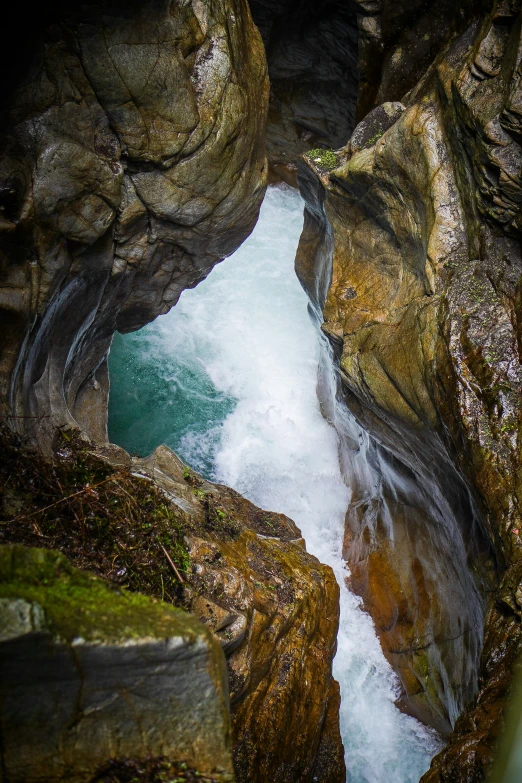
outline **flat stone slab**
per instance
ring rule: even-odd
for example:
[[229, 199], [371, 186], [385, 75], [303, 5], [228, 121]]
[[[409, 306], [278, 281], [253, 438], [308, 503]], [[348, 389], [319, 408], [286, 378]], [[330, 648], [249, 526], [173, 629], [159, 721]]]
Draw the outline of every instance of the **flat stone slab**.
[[119, 589], [91, 575], [73, 568], [62, 554], [52, 551], [5, 545], [0, 548], [0, 724], [2, 728], [2, 766], [9, 783], [88, 782], [109, 759], [160, 757], [182, 762], [221, 781], [233, 781], [229, 733], [228, 693], [223, 652], [208, 630], [196, 618], [170, 605]]

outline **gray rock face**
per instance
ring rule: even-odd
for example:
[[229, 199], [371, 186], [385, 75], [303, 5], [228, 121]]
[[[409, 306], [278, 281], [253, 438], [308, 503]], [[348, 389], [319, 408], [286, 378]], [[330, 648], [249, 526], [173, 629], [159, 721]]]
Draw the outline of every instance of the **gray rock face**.
[[2, 411], [21, 417], [42, 417], [42, 431], [75, 420], [99, 441], [104, 439], [107, 374], [105, 359], [114, 330], [134, 330], [172, 307], [183, 289], [196, 285], [218, 261], [235, 250], [254, 226], [266, 181], [263, 141], [268, 87], [263, 46], [245, 0], [195, 1], [180, 3], [116, 3], [73, 10], [45, 32], [45, 45], [23, 84], [14, 90], [2, 145], [0, 165], [1, 235], [0, 318], [8, 326], [0, 362], [0, 396]]
[[358, 0], [357, 5], [360, 10], [357, 16], [358, 28], [358, 67], [361, 74], [357, 103], [357, 121], [362, 120], [372, 108], [385, 102], [400, 101], [415, 85], [432, 64], [454, 32], [464, 30], [470, 19], [484, 12], [481, 2], [474, 0], [410, 0], [406, 3], [401, 0]]
[[121, 591], [72, 567], [58, 552], [11, 547], [0, 547], [0, 625], [4, 630], [0, 644], [0, 710], [2, 769], [9, 783], [49, 783], [90, 781], [108, 760], [122, 758], [142, 759], [162, 756], [187, 763], [204, 774], [212, 774], [223, 783], [233, 780], [229, 733], [228, 700], [224, 658], [216, 640], [194, 617], [172, 607]]
[[405, 108], [405, 106], [399, 102], [386, 102], [371, 111], [356, 127], [349, 141], [348, 148], [349, 152], [353, 153], [367, 146], [371, 146], [398, 120]]
[[345, 2], [290, 2], [286, 0], [250, 0], [253, 17], [261, 32], [266, 47], [271, 86], [270, 110], [267, 132], [267, 153], [272, 164], [293, 164], [297, 156], [319, 144], [336, 148], [346, 144], [355, 124], [355, 110], [358, 80], [357, 61], [357, 23], [354, 7]]

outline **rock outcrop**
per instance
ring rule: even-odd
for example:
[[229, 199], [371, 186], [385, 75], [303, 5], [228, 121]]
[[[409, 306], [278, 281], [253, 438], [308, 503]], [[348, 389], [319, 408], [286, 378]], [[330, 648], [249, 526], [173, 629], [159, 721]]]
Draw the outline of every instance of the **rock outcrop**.
[[[12, 436], [4, 439], [2, 449], [8, 458], [0, 471], [0, 538], [6, 549], [14, 544], [59, 549], [75, 564], [113, 582], [117, 602], [122, 587], [129, 605], [152, 606], [151, 613], [169, 617], [171, 602], [199, 617], [222, 648], [227, 660], [234, 764], [237, 782], [262, 783], [269, 781], [340, 783], [345, 782], [344, 752], [339, 730], [339, 692], [331, 673], [339, 618], [338, 587], [331, 569], [306, 553], [299, 529], [285, 516], [260, 510], [232, 490], [206, 482], [190, 470], [165, 446], [146, 459], [134, 459], [116, 446], [97, 447], [68, 436], [57, 444], [52, 463], [12, 443]], [[127, 729], [120, 713], [93, 712], [92, 725], [108, 739], [95, 758], [97, 764], [130, 755], [133, 731], [119, 749], [118, 738]], [[187, 704], [194, 716], [185, 728], [196, 746], [206, 724], [198, 718], [207, 701], [196, 709], [193, 700], [199, 698], [189, 656], [184, 672], [179, 659], [176, 689], [195, 688]], [[182, 728], [173, 727], [171, 745], [152, 744], [151, 751], [171, 762], [180, 760], [202, 770], [202, 755], [184, 754], [185, 745], [173, 741]], [[89, 592], [90, 576], [83, 578], [85, 606], [94, 619], [106, 617], [107, 586]], [[77, 595], [63, 592], [63, 607], [74, 635], [85, 639], [83, 609], [76, 619]], [[183, 715], [170, 711], [167, 702], [153, 701], [158, 739], [165, 720], [183, 721]], [[117, 663], [122, 648], [115, 647], [113, 668], [107, 673], [106, 688], [119, 688]], [[140, 694], [139, 647], [136, 666], [130, 669], [126, 687]], [[138, 624], [129, 616], [127, 625], [129, 657], [133, 638], [141, 638]], [[154, 679], [154, 659], [147, 681], [152, 693], [164, 684]], [[172, 615], [191, 629], [196, 620], [178, 611]], [[15, 599], [29, 600], [32, 588], [25, 594], [20, 583]], [[6, 647], [5, 666], [18, 666]], [[37, 646], [33, 635], [24, 642], [29, 651]], [[20, 690], [34, 686], [20, 674]], [[207, 729], [219, 739], [221, 723]], [[52, 723], [53, 736], [59, 736], [63, 726]], [[142, 709], [136, 701], [137, 721]], [[23, 708], [17, 727], [25, 720]], [[144, 705], [144, 722], [150, 707]], [[47, 666], [44, 649], [41, 664]]]
[[183, 289], [196, 285], [218, 261], [235, 250], [254, 227], [267, 179], [263, 143], [268, 94], [266, 64], [262, 42], [245, 0], [223, 0], [213, 3], [197, 0], [187, 3], [115, 3], [64, 9], [40, 36], [24, 81], [13, 89], [4, 121], [0, 167], [1, 318], [5, 333], [0, 368], [1, 411], [22, 423], [41, 417], [39, 434], [74, 421], [100, 442], [106, 438], [107, 354], [113, 332], [136, 329], [172, 307]]
[[228, 487], [208, 483], [191, 471], [187, 482], [187, 467], [164, 445], [145, 460], [134, 460], [133, 467], [152, 477], [174, 503], [188, 515], [192, 532], [187, 534], [189, 556], [193, 564], [185, 592], [186, 605], [215, 632], [222, 644], [228, 661], [235, 766], [238, 782], [263, 783], [267, 780], [338, 783], [345, 781], [344, 752], [339, 730], [339, 689], [330, 672], [335, 651], [339, 610], [339, 589], [331, 569], [306, 552], [300, 531], [291, 520], [282, 515], [261, 511]]
[[[300, 181], [308, 206], [297, 262], [300, 278], [324, 316], [324, 328], [338, 354], [345, 402], [368, 437], [352, 440], [352, 468], [358, 484], [347, 518], [345, 551], [352, 573], [351, 580], [375, 618], [385, 652], [399, 672], [405, 691], [405, 708], [446, 732], [480, 687], [471, 718], [464, 715], [456, 726], [461, 734], [438, 759], [428, 780], [482, 780], [489, 761], [518, 640], [516, 605], [509, 622], [502, 619], [507, 611], [499, 576], [521, 559], [520, 460], [522, 370], [520, 366], [520, 283], [522, 268], [520, 249], [520, 4], [497, 1], [470, 21], [463, 31], [445, 26], [449, 41], [415, 87], [406, 95], [389, 91], [384, 80], [376, 92], [392, 102], [366, 116], [347, 146], [338, 150], [330, 161], [309, 159]], [[470, 750], [460, 772], [457, 745], [460, 740]], [[483, 614], [487, 610], [486, 640], [481, 660]], [[483, 708], [494, 699], [496, 709]]]
[[200, 621], [179, 609], [120, 589], [89, 574], [72, 568], [64, 556], [55, 551], [14, 546], [0, 546], [0, 709], [2, 778], [13, 783], [59, 782], [82, 783], [94, 780], [109, 760], [163, 757], [183, 763], [210, 779], [224, 783], [233, 781], [225, 660], [218, 643]]

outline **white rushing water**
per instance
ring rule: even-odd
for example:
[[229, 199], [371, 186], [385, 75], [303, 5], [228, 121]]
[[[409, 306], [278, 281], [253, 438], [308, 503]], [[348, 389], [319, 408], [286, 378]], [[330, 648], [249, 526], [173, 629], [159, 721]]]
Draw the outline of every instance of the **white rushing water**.
[[[341, 724], [350, 783], [417, 783], [439, 746], [436, 736], [414, 719], [401, 713], [394, 704], [398, 691], [397, 679], [384, 657], [370, 617], [360, 609], [360, 601], [344, 586], [346, 573], [341, 556], [344, 517], [351, 493], [340, 472], [338, 434], [322, 415], [317, 396], [318, 366], [331, 367], [326, 343], [307, 312], [307, 299], [293, 271], [293, 260], [302, 225], [303, 201], [293, 189], [283, 187], [269, 189], [255, 232], [234, 255], [215, 268], [207, 280], [192, 291], [185, 291], [175, 309], [147, 328], [147, 337], [132, 348], [146, 353], [148, 362], [164, 363], [179, 389], [188, 366], [201, 371], [219, 396], [234, 401], [223, 420], [205, 429], [193, 424], [185, 428], [177, 449], [192, 466], [202, 469], [211, 457], [211, 477], [232, 487], [263, 508], [283, 513], [294, 519], [303, 532], [308, 550], [333, 568], [341, 588], [341, 619], [334, 673], [342, 688]], [[330, 368], [332, 396], [336, 383]]]

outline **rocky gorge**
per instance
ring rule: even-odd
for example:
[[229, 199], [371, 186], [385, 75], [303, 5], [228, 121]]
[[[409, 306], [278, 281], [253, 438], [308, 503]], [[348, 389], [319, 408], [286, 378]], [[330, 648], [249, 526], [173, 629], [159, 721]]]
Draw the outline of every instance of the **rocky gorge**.
[[[72, 9], [64, 2], [39, 13], [4, 94], [0, 197], [2, 330], [0, 398], [3, 450], [0, 566], [2, 690], [0, 724], [1, 774], [4, 781], [192, 779], [191, 774], [236, 781], [343, 781], [346, 777], [339, 726], [339, 689], [332, 676], [338, 621], [338, 588], [332, 571], [307, 553], [297, 525], [285, 516], [262, 511], [229, 488], [205, 481], [163, 446], [141, 460], [107, 442], [108, 352], [114, 333], [134, 331], [166, 311], [244, 241], [255, 224], [268, 177], [298, 186], [307, 206], [295, 268], [338, 364], [338, 401], [350, 415], [339, 427], [341, 462], [351, 492], [343, 543], [350, 585], [372, 617], [385, 655], [401, 678], [400, 708], [437, 730], [447, 741], [422, 781], [481, 781], [489, 776], [520, 651], [521, 454], [520, 61], [521, 11], [517, 0], [470, 2], [366, 0], [351, 4], [245, 0], [121, 3], [117, 1]], [[31, 731], [32, 748], [19, 739]]]

